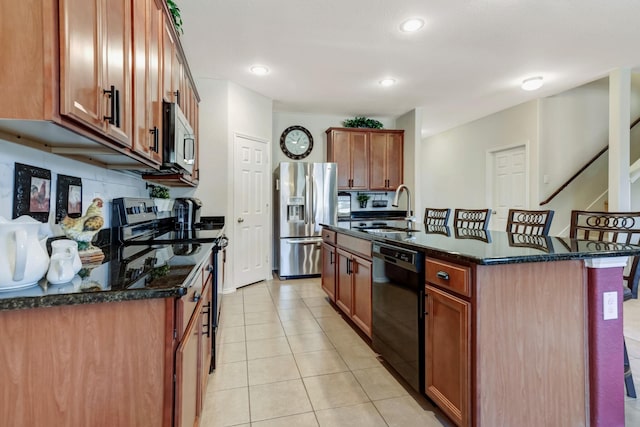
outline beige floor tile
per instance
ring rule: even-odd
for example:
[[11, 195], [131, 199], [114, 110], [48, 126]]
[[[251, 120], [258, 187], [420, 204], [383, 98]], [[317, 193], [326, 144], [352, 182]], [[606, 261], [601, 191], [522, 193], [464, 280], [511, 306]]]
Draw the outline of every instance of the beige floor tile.
[[257, 359], [248, 361], [248, 377], [250, 386], [289, 380], [298, 379], [300, 376], [293, 355], [287, 355], [273, 357]]
[[217, 365], [214, 373], [211, 378], [214, 390], [222, 390], [242, 387], [246, 387], [248, 385], [247, 376], [247, 361], [242, 361], [240, 362], [236, 362]]
[[275, 308], [271, 311], [257, 312], [244, 312], [244, 324], [247, 325], [261, 324], [270, 323], [275, 323], [281, 321]]
[[216, 362], [219, 364], [224, 364], [236, 362], [243, 361], [247, 360], [246, 344], [243, 340], [242, 342], [226, 343], [223, 345], [219, 345], [216, 356]]
[[331, 317], [340, 318], [340, 316], [336, 310], [336, 309], [331, 306], [327, 304], [325, 305], [309, 307], [309, 309], [315, 318], [324, 317]]
[[249, 392], [251, 404], [251, 420], [252, 422], [265, 420], [292, 415], [306, 413], [312, 411], [312, 407], [306, 393], [305, 388], [301, 380], [294, 380], [258, 385], [249, 387]]
[[283, 310], [298, 309], [306, 309], [307, 307], [303, 302], [302, 298], [296, 298], [294, 299], [278, 299], [273, 301], [277, 307], [279, 311]]
[[306, 306], [301, 307], [294, 308], [288, 309], [279, 309], [278, 312], [281, 321], [285, 322], [288, 321], [297, 321], [316, 320], [312, 314]]
[[268, 302], [245, 303], [244, 308], [244, 313], [261, 312], [269, 312], [274, 310], [275, 306], [273, 302], [269, 300]]
[[303, 414], [295, 415], [256, 422], [252, 423], [252, 427], [318, 427], [318, 423], [315, 414], [312, 412]]
[[241, 342], [245, 340], [245, 326], [235, 326], [233, 327], [222, 327], [220, 334], [220, 343], [222, 344], [238, 342]]
[[328, 298], [325, 293], [321, 291], [323, 295], [317, 296], [313, 296], [303, 297], [303, 301], [308, 307], [329, 306], [329, 302]]
[[348, 367], [347, 366], [339, 355], [335, 350], [324, 350], [320, 351], [294, 354], [298, 367], [302, 377], [306, 377], [334, 373], [348, 371]]
[[271, 291], [271, 295], [272, 299], [274, 302], [279, 301], [292, 300], [296, 300], [301, 299], [300, 295], [297, 292], [293, 290], [286, 290], [282, 291]]
[[331, 342], [323, 332], [318, 332], [309, 334], [293, 335], [287, 337], [292, 353], [302, 353], [323, 350], [333, 350], [334, 348]]
[[246, 337], [247, 341], [252, 340], [261, 340], [285, 335], [281, 325], [278, 321], [277, 323], [270, 323], [254, 325], [249, 325], [245, 326], [246, 333]]
[[[348, 326], [341, 329], [335, 329], [325, 330], [325, 333], [336, 348], [350, 347], [363, 346], [367, 346], [367, 344], [363, 342], [362, 338]], [[322, 318], [317, 319], [319, 323], [324, 319]]]
[[235, 314], [244, 312], [244, 305], [241, 301], [240, 303], [226, 304], [225, 305], [224, 301], [221, 309], [221, 313], [230, 314], [237, 313]]
[[371, 400], [378, 400], [404, 396], [409, 395], [405, 389], [385, 367], [375, 367], [366, 369], [352, 371], [354, 375]]
[[315, 411], [326, 409], [353, 405], [368, 402], [368, 397], [351, 372], [342, 372], [340, 373], [303, 378], [304, 383]]
[[358, 345], [351, 346], [337, 347], [338, 352], [349, 368], [351, 370], [363, 369], [381, 366], [381, 362], [377, 358], [377, 354], [367, 346], [356, 344]]
[[387, 425], [372, 403], [368, 402], [366, 403], [344, 407], [320, 410], [316, 412], [320, 427], [386, 427]]
[[247, 356], [248, 360], [284, 355], [293, 353], [285, 336], [271, 338], [264, 340], [251, 340], [246, 342], [247, 350]]
[[221, 327], [225, 328], [239, 326], [244, 326], [244, 314], [241, 312], [237, 313], [221, 313], [220, 318], [220, 323]]
[[293, 335], [307, 334], [310, 333], [322, 332], [322, 330], [318, 324], [314, 319], [306, 319], [304, 320], [300, 320], [282, 321], [282, 325], [286, 335], [288, 336]]
[[298, 293], [304, 298], [327, 298], [327, 294], [324, 292], [320, 286], [314, 287], [316, 286], [308, 286], [306, 287], [302, 287], [298, 289]]
[[346, 322], [346, 321], [341, 318], [329, 317], [321, 317], [316, 319], [320, 325], [322, 329], [326, 332], [332, 330], [337, 331], [341, 331], [350, 330], [351, 328]]
[[250, 421], [249, 404], [249, 392], [247, 387], [234, 389], [218, 391], [208, 393], [205, 399], [205, 404], [200, 426], [203, 427], [223, 427], [239, 425]]
[[374, 404], [386, 422], [391, 427], [426, 427], [447, 426], [450, 424], [444, 424], [437, 419], [434, 412], [423, 408], [409, 395], [404, 397], [400, 397], [382, 400], [374, 401]]

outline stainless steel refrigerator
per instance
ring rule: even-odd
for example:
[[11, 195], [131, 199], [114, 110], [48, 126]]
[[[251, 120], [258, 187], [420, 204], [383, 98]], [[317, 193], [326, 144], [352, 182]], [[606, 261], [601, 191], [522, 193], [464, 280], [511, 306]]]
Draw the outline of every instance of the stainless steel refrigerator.
[[274, 218], [275, 254], [274, 258], [280, 278], [321, 275], [321, 224], [336, 224], [337, 218], [337, 163], [281, 162], [275, 171], [274, 184], [275, 184], [274, 199], [275, 213]]

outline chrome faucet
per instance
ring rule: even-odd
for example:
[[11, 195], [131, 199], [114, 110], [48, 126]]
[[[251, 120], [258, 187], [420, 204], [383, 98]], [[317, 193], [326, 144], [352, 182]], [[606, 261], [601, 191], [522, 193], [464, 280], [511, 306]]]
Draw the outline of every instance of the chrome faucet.
[[404, 184], [402, 184], [397, 188], [392, 204], [393, 207], [398, 207], [399, 199], [401, 193], [404, 189], [407, 194], [407, 215], [405, 219], [407, 222], [407, 228], [411, 230], [413, 227], [413, 222], [415, 221], [415, 217], [413, 217], [413, 213], [411, 209], [411, 196], [409, 188]]

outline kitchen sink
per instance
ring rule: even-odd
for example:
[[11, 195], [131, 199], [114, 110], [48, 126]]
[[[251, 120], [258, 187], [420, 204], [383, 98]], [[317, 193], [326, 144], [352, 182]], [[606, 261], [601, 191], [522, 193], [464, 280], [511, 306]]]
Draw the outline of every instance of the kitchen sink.
[[359, 228], [359, 230], [370, 233], [380, 233], [389, 234], [393, 233], [400, 234], [405, 233], [410, 231], [414, 231], [407, 228], [385, 227], [361, 227], [363, 228]]

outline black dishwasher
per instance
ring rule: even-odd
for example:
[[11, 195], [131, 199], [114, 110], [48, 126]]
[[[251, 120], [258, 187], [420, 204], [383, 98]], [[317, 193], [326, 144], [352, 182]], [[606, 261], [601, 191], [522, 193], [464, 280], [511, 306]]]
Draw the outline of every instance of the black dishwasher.
[[372, 296], [372, 344], [374, 349], [416, 390], [422, 393], [424, 389], [424, 311], [423, 307], [424, 295], [424, 254], [408, 249], [374, 241], [373, 248]]

